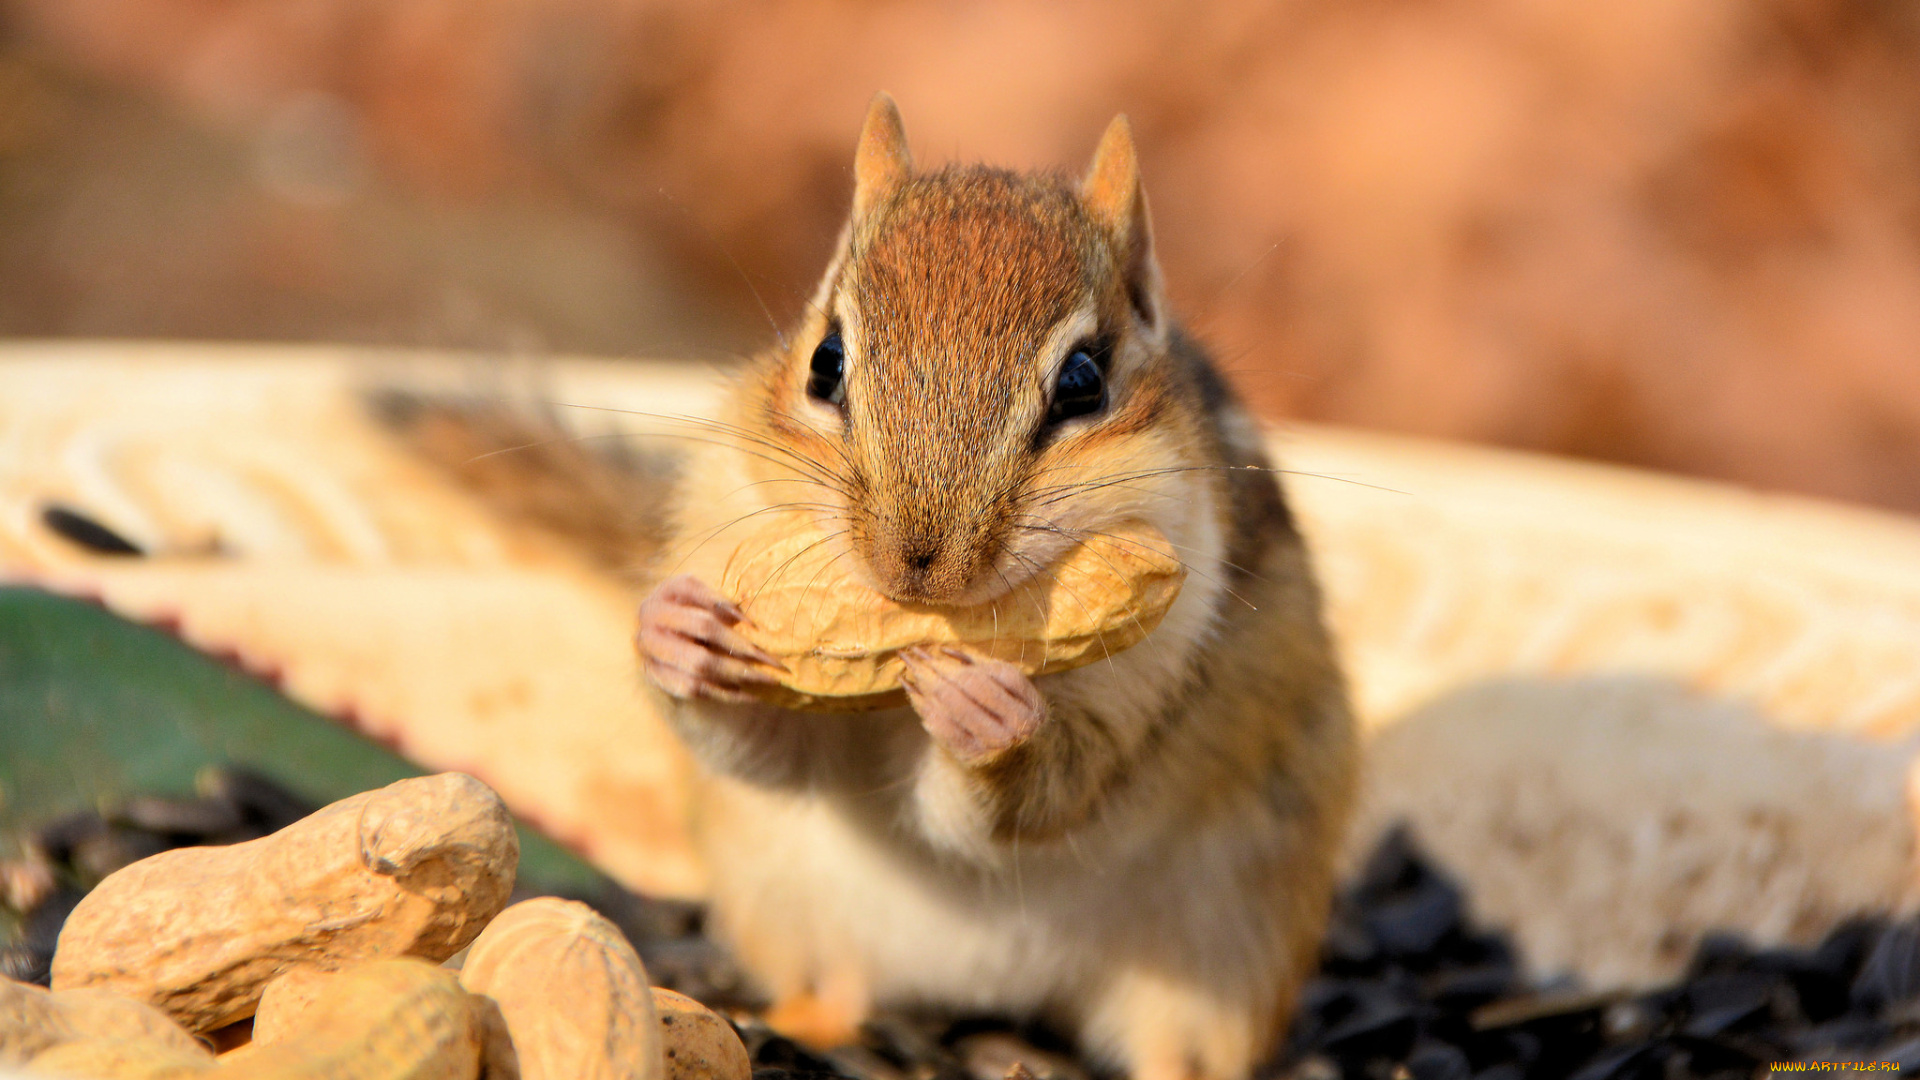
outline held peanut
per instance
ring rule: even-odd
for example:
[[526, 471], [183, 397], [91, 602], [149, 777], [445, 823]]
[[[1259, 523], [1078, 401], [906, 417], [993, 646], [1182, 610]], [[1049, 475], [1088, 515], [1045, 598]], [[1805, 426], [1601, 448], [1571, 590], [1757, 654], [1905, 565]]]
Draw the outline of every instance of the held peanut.
[[814, 531], [786, 520], [773, 524], [740, 545], [717, 586], [752, 620], [743, 633], [787, 666], [781, 685], [755, 691], [769, 702], [795, 708], [848, 711], [903, 705], [901, 650], [917, 645], [960, 644], [1020, 666], [1029, 676], [1062, 671], [1099, 661], [1139, 642], [1157, 625], [1179, 594], [1186, 571], [1159, 530], [1139, 522], [1086, 537], [1044, 571], [993, 601], [965, 607], [900, 604], [867, 587], [856, 578], [849, 562]]
[[474, 942], [459, 978], [468, 991], [495, 1002], [505, 1023], [520, 1076], [526, 1080], [660, 1080], [663, 1071], [660, 1034], [645, 970], [638, 956], [616, 926], [583, 904], [554, 898], [539, 898], [518, 903], [500, 914]]
[[150, 857], [112, 874], [76, 907], [61, 933], [52, 967], [55, 989], [99, 987], [157, 1006], [191, 1031], [205, 1032], [252, 1014], [265, 982], [294, 965], [330, 969], [361, 959], [416, 955], [438, 963], [468, 943], [504, 904], [514, 879], [519, 846], [506, 808], [489, 788], [467, 775], [449, 773], [403, 781], [335, 803], [271, 836], [226, 848], [182, 848]]

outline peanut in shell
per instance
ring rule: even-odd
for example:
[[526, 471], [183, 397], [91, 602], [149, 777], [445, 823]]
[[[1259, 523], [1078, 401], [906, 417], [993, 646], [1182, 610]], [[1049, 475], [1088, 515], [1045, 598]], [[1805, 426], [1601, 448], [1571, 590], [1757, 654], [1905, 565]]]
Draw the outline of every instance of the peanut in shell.
[[51, 994], [45, 988], [0, 977], [0, 1066], [19, 1066], [50, 1047], [78, 1038], [80, 1034], [71, 1017], [53, 1001]]
[[252, 1043], [245, 1051], [221, 1060], [217, 1080], [477, 1080], [480, 1070], [481, 1036], [470, 998], [460, 986], [456, 972], [417, 959], [401, 958], [365, 962], [313, 978], [310, 1001], [271, 1044]]
[[1185, 568], [1160, 530], [1137, 520], [1089, 534], [1047, 568], [992, 601], [968, 606], [909, 604], [890, 599], [859, 581], [850, 561], [810, 527], [798, 527], [790, 519], [774, 521], [742, 542], [720, 576], [719, 590], [737, 603], [751, 621], [740, 632], [787, 667], [778, 686], [752, 686], [754, 694], [785, 707], [825, 711], [858, 711], [903, 705], [901, 651], [915, 646], [954, 644], [1016, 665], [1029, 676], [1060, 672], [1102, 660], [1145, 639], [1171, 607], [1184, 582]]
[[502, 912], [472, 944], [459, 977], [466, 990], [497, 1005], [505, 1025], [520, 1080], [662, 1080], [662, 1048], [652, 995], [642, 961], [616, 926], [584, 904], [550, 897], [523, 901]]
[[74, 1042], [126, 1042], [201, 1059], [210, 1064], [212, 1059], [205, 1047], [158, 1009], [105, 991], [94, 989], [52, 991], [0, 977], [0, 1065], [21, 1065], [56, 1047]]
[[666, 1080], [751, 1080], [752, 1066], [750, 1056], [736, 1031], [727, 1020], [698, 1002], [672, 990], [656, 987], [651, 992], [655, 1012], [660, 1022]]
[[265, 984], [252, 1019], [251, 1045], [267, 1045], [284, 1041], [300, 1030], [306, 1013], [327, 983], [338, 972], [302, 965], [290, 969]]
[[36, 1076], [71, 1078], [75, 1080], [183, 1080], [210, 1075], [218, 1063], [211, 1052], [197, 1045], [188, 1050], [168, 1042], [139, 1038], [82, 1038], [53, 1046], [33, 1057], [26, 1070]]
[[75, 908], [60, 936], [52, 966], [54, 988], [100, 987], [158, 1007], [192, 1032], [210, 1031], [252, 1014], [267, 980], [294, 966], [333, 968], [364, 959], [415, 955], [438, 963], [466, 945], [504, 904], [513, 882], [519, 847], [507, 810], [493, 791], [469, 776], [447, 773], [403, 781], [339, 801], [266, 838], [226, 847], [181, 848], [143, 859], [109, 876]]

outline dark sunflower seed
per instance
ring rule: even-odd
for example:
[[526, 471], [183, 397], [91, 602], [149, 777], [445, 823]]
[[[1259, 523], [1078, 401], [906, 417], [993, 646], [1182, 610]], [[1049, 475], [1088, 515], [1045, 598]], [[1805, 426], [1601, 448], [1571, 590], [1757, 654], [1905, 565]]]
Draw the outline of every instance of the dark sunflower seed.
[[42, 523], [51, 531], [67, 540], [96, 554], [112, 556], [140, 557], [146, 554], [143, 549], [103, 524], [69, 507], [56, 503], [48, 503], [41, 508]]

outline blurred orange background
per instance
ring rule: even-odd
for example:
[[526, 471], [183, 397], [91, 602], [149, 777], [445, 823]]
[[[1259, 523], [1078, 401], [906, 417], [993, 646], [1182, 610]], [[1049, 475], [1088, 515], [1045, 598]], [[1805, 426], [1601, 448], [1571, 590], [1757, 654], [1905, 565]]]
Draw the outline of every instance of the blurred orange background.
[[1112, 112], [1133, 116], [1167, 276], [1179, 308], [1268, 416], [1313, 418], [1578, 454], [1920, 511], [1920, 7], [1906, 0], [1320, 0], [1023, 4], [650, 0], [0, 0], [0, 334], [245, 338], [721, 358], [772, 340], [756, 291], [778, 321], [793, 315], [828, 253], [849, 198], [851, 149], [868, 98], [883, 87], [899, 99], [917, 158], [1079, 169]]

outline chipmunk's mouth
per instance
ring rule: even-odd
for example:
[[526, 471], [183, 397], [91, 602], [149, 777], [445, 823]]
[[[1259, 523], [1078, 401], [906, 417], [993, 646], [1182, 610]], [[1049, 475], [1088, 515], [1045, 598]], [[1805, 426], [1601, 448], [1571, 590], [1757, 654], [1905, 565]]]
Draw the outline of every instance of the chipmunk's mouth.
[[849, 531], [851, 554], [868, 586], [901, 604], [962, 607], [989, 602], [1019, 587], [1044, 568], [1051, 557], [1039, 559], [1011, 548], [1003, 537], [991, 536], [986, 538], [950, 532], [918, 533], [854, 525]]
[[[926, 561], [916, 561], [914, 553], [908, 552], [895, 562], [885, 563], [892, 573], [873, 573], [875, 590], [900, 603], [907, 604], [960, 607], [988, 602], [1016, 587], [1020, 581], [1005, 576], [994, 566], [985, 567], [981, 572], [962, 576], [938, 574]], [[870, 562], [867, 569], [874, 569]]]

